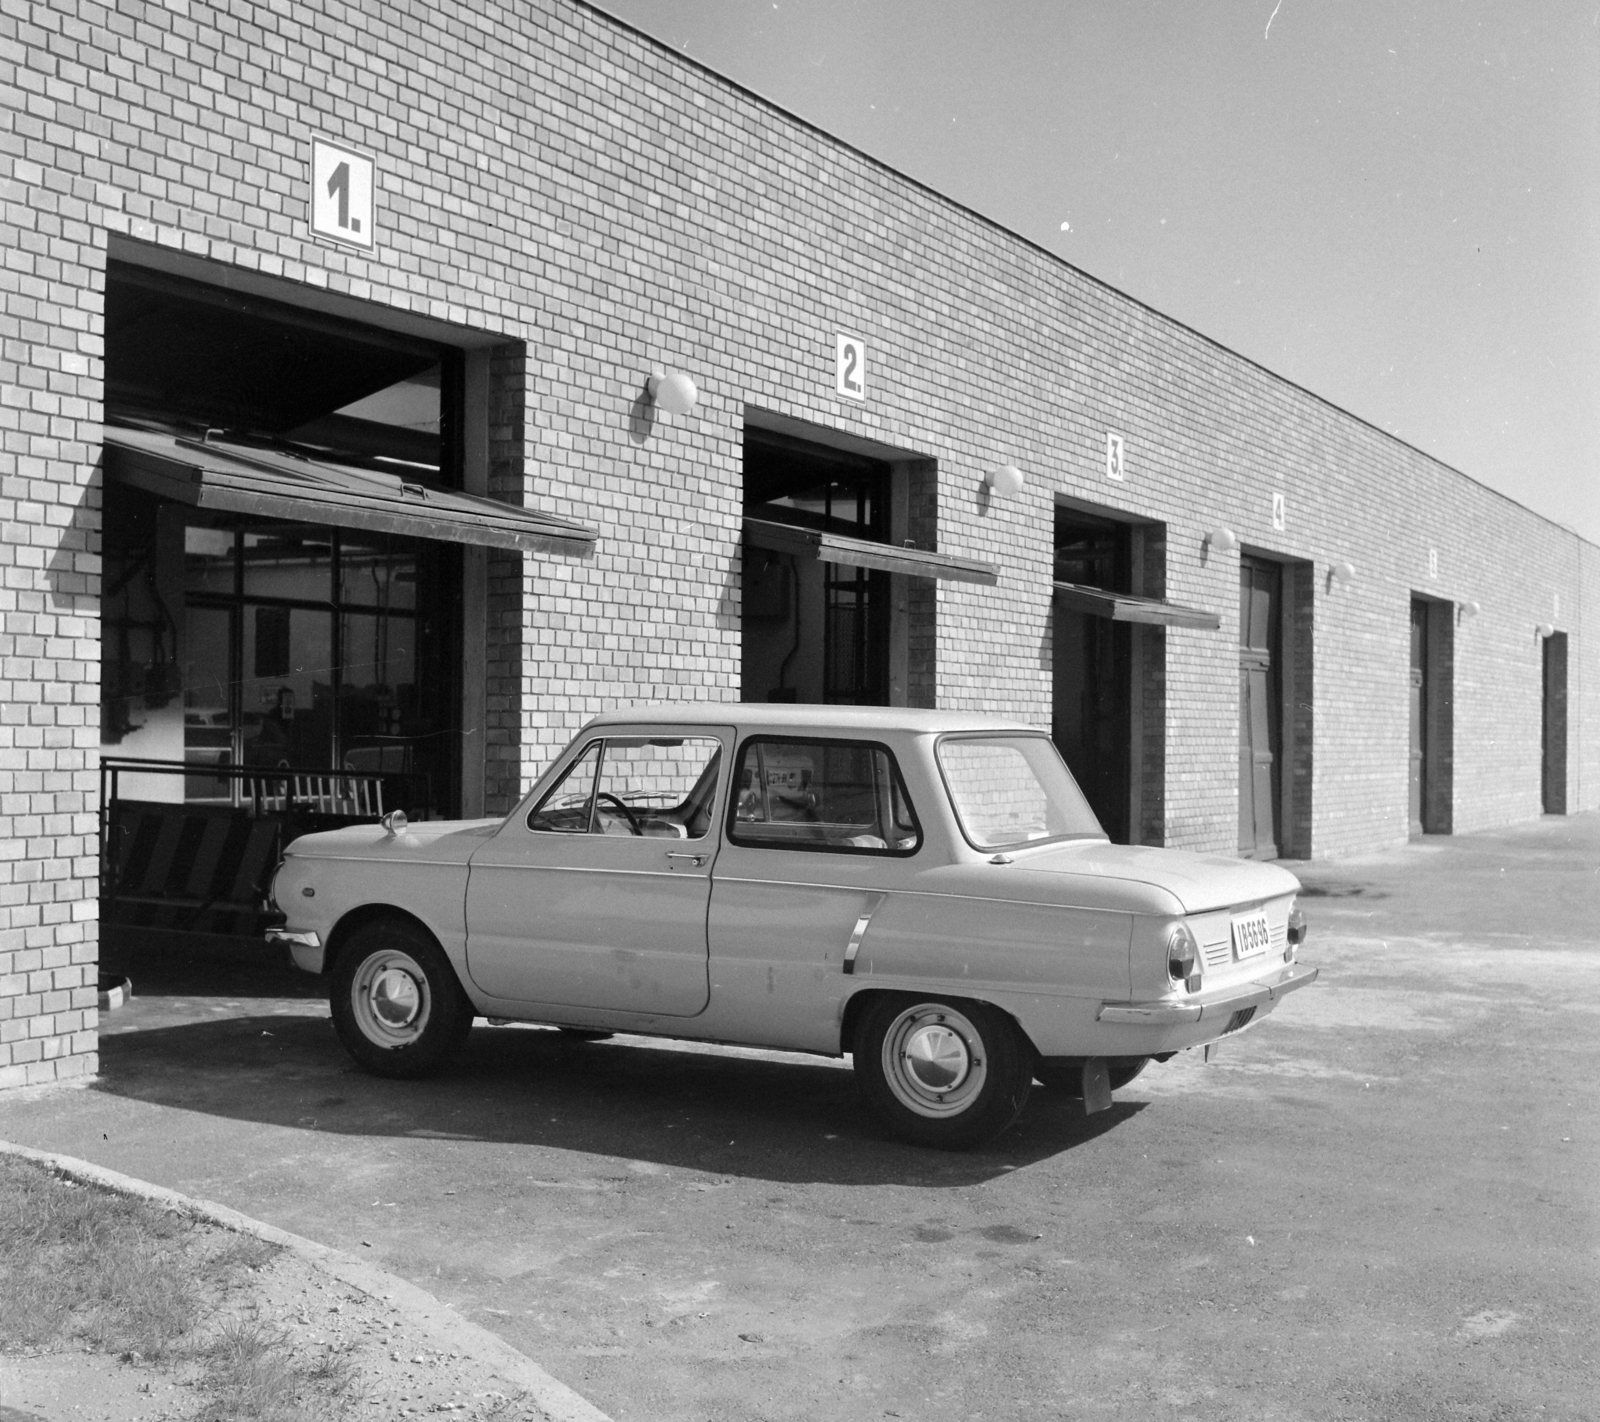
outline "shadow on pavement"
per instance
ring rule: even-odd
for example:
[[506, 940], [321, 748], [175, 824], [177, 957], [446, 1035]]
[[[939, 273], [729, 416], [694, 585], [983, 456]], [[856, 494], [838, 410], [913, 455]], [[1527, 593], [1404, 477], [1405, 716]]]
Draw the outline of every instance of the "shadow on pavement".
[[[924, 1150], [884, 1138], [857, 1098], [852, 1075], [838, 1064], [777, 1061], [628, 1040], [579, 1044], [548, 1030], [477, 1025], [458, 1061], [437, 1078], [407, 1083], [374, 1078], [353, 1066], [325, 1017], [282, 1012], [228, 1016], [117, 1032], [102, 1038], [99, 1092], [231, 1120], [342, 1136], [461, 1140], [538, 1146], [778, 1182], [895, 1183], [946, 1186], [975, 1183], [1091, 1142], [1143, 1108], [1126, 1102], [1088, 1118], [1079, 1103], [1036, 1089], [1019, 1123], [985, 1150], [960, 1154]], [[238, 1144], [243, 1156], [259, 1147], [247, 1131]]]

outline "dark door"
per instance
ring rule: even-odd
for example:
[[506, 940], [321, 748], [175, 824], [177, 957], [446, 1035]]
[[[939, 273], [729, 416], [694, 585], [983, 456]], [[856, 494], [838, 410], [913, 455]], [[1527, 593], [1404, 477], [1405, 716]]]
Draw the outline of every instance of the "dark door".
[[[1054, 611], [1052, 738], [1112, 842], [1131, 843], [1133, 633], [1130, 625], [1057, 605]], [[1055, 521], [1055, 580], [1115, 592], [1131, 592], [1131, 526], [1060, 508]]]
[[[742, 564], [742, 697], [747, 701], [885, 705], [890, 694], [890, 574], [845, 565], [798, 560], [791, 555], [746, 547]], [[747, 426], [744, 439], [744, 505], [746, 513], [766, 521], [881, 542], [889, 530], [890, 465], [876, 460]]]
[[1414, 835], [1424, 833], [1424, 808], [1427, 802], [1428, 754], [1428, 631], [1429, 605], [1421, 599], [1413, 599], [1411, 605], [1411, 645], [1409, 675], [1409, 716], [1410, 738], [1409, 779], [1409, 832]]
[[1556, 633], [1544, 639], [1543, 651], [1542, 804], [1544, 814], [1567, 814], [1566, 791], [1567, 769], [1567, 633]]
[[1278, 649], [1280, 645], [1282, 574], [1279, 565], [1246, 557], [1241, 559], [1240, 642], [1240, 854], [1257, 858], [1278, 857], [1276, 811], [1280, 796], [1282, 715]]

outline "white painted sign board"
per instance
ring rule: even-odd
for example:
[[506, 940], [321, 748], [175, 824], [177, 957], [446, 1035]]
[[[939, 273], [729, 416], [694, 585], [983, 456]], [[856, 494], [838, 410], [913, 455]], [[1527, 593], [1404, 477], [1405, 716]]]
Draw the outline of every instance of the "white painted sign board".
[[838, 333], [836, 341], [836, 389], [839, 394], [857, 400], [863, 400], [865, 396], [865, 381], [866, 349], [864, 341], [852, 335]]
[[1106, 475], [1110, 480], [1121, 481], [1125, 478], [1124, 453], [1124, 438], [1119, 434], [1107, 431], [1106, 440]]
[[1277, 531], [1286, 531], [1286, 498], [1284, 494], [1275, 491], [1272, 496], [1272, 527]]
[[374, 162], [371, 156], [321, 138], [313, 140], [310, 224], [313, 233], [344, 244], [371, 250], [375, 241]]

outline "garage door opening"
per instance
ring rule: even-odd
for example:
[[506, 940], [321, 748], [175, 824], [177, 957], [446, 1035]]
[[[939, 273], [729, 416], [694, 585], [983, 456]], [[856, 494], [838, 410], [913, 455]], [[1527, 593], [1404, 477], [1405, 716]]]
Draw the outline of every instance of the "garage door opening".
[[475, 352], [114, 259], [107, 271], [101, 696], [103, 913], [108, 923], [250, 932], [278, 844], [295, 833], [373, 818], [396, 807], [417, 818], [457, 814], [483, 797], [481, 764], [470, 787], [464, 745], [485, 672], [484, 553], [494, 548], [585, 553], [593, 531], [464, 491], [468, 360], [486, 380], [491, 346]]
[[[459, 802], [461, 587], [459, 544], [191, 504], [155, 493], [144, 462], [167, 451], [148, 440], [136, 450], [115, 432], [108, 437], [102, 675], [102, 751], [123, 758], [188, 763], [191, 774], [130, 776], [121, 787], [153, 800], [238, 803], [248, 792], [248, 782], [201, 774], [204, 765], [386, 772], [407, 813], [449, 812]], [[107, 289], [106, 419], [117, 430], [172, 440], [172, 455], [204, 460], [207, 447], [238, 462], [275, 454], [390, 474], [424, 492], [459, 486], [461, 353], [113, 263]]]
[[1110, 838], [1118, 843], [1165, 843], [1165, 673], [1167, 628], [1217, 629], [1221, 622], [1217, 613], [1172, 603], [1164, 599], [1166, 527], [1062, 504], [1054, 514], [1054, 591], [1051, 626], [1053, 739]]
[[994, 585], [998, 572], [986, 563], [935, 551], [937, 476], [932, 461], [762, 413], [767, 424], [748, 418], [744, 434], [744, 544], [742, 552], [742, 698], [747, 701], [874, 705], [933, 706], [935, 695], [935, 584], [939, 579]]
[[1567, 815], [1568, 707], [1567, 669], [1568, 661], [1568, 634], [1556, 631], [1544, 639], [1542, 653], [1542, 714], [1541, 785], [1543, 814]]
[[1410, 834], [1451, 834], [1453, 823], [1453, 654], [1454, 604], [1415, 594], [1411, 600], [1409, 698], [1410, 751], [1408, 789], [1408, 820]]
[[1305, 858], [1310, 856], [1313, 731], [1312, 639], [1314, 584], [1311, 564], [1245, 554], [1240, 557], [1239, 667], [1240, 673], [1239, 854], [1254, 858]]

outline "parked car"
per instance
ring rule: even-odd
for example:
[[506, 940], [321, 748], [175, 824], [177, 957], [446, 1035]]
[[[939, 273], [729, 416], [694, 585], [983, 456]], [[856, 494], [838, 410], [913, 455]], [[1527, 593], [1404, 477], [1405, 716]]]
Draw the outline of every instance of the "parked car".
[[460, 1044], [476, 1015], [551, 1025], [594, 1036], [618, 1031], [852, 1057], [865, 1098], [891, 1130], [915, 1142], [959, 1148], [988, 1140], [1015, 1120], [1035, 1078], [1100, 1108], [1147, 1063], [1251, 1027], [1318, 973], [1295, 962], [1305, 929], [1294, 876], [1273, 864], [1109, 842], [1047, 735], [1029, 726], [977, 715], [884, 708], [722, 704], [651, 706], [601, 715], [587, 724], [508, 817], [408, 824], [403, 817], [301, 837], [289, 847], [272, 892], [287, 922], [269, 933], [303, 969], [328, 975], [335, 1029], [357, 1063], [383, 1076], [417, 1076], [438, 1068]]

